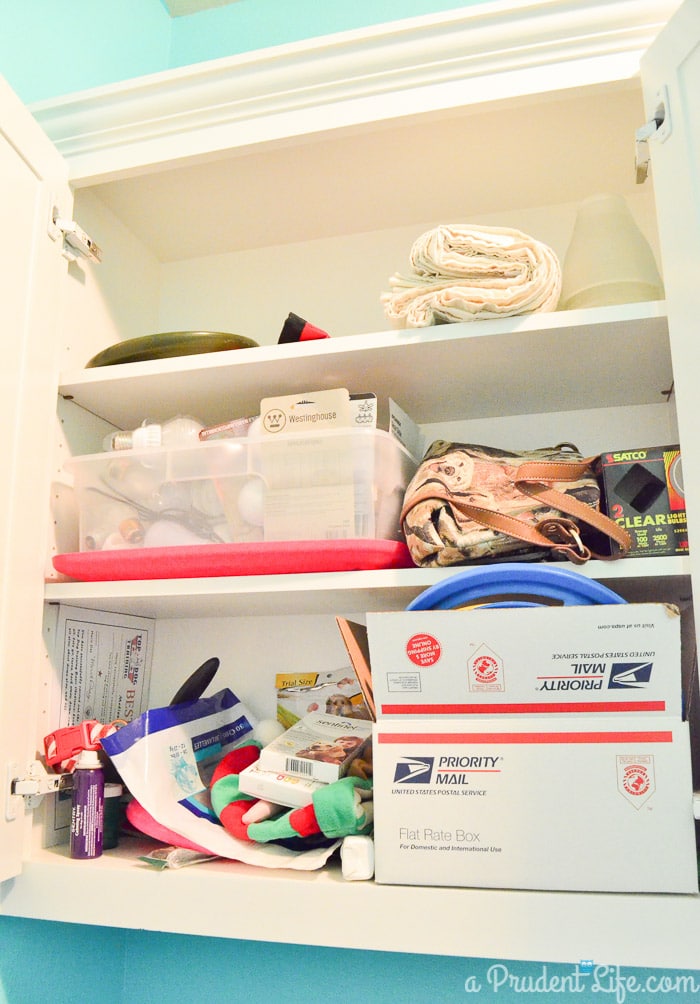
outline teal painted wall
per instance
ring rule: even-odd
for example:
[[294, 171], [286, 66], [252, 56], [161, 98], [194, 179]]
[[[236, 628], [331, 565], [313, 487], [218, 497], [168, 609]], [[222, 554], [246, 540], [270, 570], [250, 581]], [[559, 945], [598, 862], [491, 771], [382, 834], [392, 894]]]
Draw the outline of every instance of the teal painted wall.
[[158, 0], [0, 0], [0, 71], [25, 103], [150, 73], [168, 68], [171, 18]]
[[184, 65], [348, 29], [477, 4], [485, 0], [334, 0], [239, 0], [227, 6], [173, 19], [158, 0], [0, 0], [0, 72], [26, 104]]
[[[272, 1004], [278, 1000], [288, 1004], [464, 1004], [486, 1004], [491, 1001], [508, 1004], [526, 1001], [608, 1001], [626, 1004], [651, 995], [656, 1004], [682, 1004], [699, 1000], [700, 974], [642, 969], [622, 970], [606, 965], [589, 972], [577, 965], [532, 964], [301, 947], [98, 928], [5, 918], [0, 925], [0, 1004], [69, 1004], [105, 1000], [112, 1004]], [[411, 918], [396, 918], [396, 924], [411, 924]], [[362, 917], [353, 917], [349, 923], [362, 924]], [[293, 910], [293, 904], [280, 904], [280, 909]], [[177, 881], [177, 873], [162, 876]], [[231, 909], [242, 909], [241, 904], [231, 903]], [[476, 915], [474, 925], [484, 921]]]
[[[280, 997], [287, 1004], [322, 1004], [339, 996], [356, 1004], [451, 1004], [458, 1001], [521, 1001], [524, 994], [552, 1001], [566, 998], [553, 981], [574, 979], [576, 959], [569, 965], [533, 964], [301, 947], [100, 928], [0, 917], [0, 1004], [73, 1004], [77, 1001], [107, 999], [112, 1004], [209, 1004], [212, 998], [225, 1004], [268, 1004]], [[0, 71], [26, 103], [203, 60], [391, 20], [471, 5], [447, 0], [242, 0], [230, 6], [172, 20], [158, 0], [0, 0]], [[598, 993], [620, 999], [615, 991], [628, 977], [658, 979], [659, 972], [636, 970], [601, 975]], [[697, 973], [696, 988], [672, 988], [655, 996], [671, 1001], [698, 1000], [700, 977]], [[591, 991], [595, 976], [586, 974], [582, 985]], [[231, 902], [230, 910], [245, 910], [244, 904]], [[165, 874], [162, 880], [177, 882], [177, 874]], [[411, 924], [411, 918], [395, 918], [397, 924]], [[352, 917], [349, 923], [362, 924], [362, 917]], [[104, 916], [108, 919], [110, 904], [104, 903]], [[280, 904], [280, 909], [293, 909], [293, 904]]]
[[186, 17], [173, 19], [170, 60], [173, 67], [259, 48], [261, 44], [270, 46], [409, 17], [477, 5], [483, 0], [349, 0], [320, 1], [315, 0], [240, 0], [234, 3]]

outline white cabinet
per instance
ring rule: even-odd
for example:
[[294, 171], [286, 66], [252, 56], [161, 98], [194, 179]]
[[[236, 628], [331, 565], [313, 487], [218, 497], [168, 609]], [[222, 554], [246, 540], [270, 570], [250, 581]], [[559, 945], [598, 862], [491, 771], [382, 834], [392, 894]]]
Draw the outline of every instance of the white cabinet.
[[[404, 332], [387, 331], [378, 300], [391, 272], [404, 268], [411, 241], [425, 228], [445, 220], [517, 225], [564, 253], [579, 200], [598, 191], [622, 191], [652, 244], [658, 247], [653, 180], [638, 190], [634, 182], [634, 133], [647, 117], [637, 71], [641, 54], [678, 3], [550, 3], [535, 7], [488, 5], [215, 62], [45, 104], [33, 110], [68, 162], [79, 222], [105, 251], [103, 265], [63, 265], [57, 337], [46, 328], [26, 334], [31, 359], [48, 358], [58, 405], [54, 462], [46, 446], [30, 476], [20, 460], [12, 466], [23, 494], [10, 519], [11, 535], [51, 552], [51, 534], [39, 534], [21, 508], [38, 494], [44, 507], [68, 454], [97, 450], [107, 422], [125, 428], [183, 411], [213, 422], [253, 412], [264, 394], [343, 385], [397, 400], [431, 433], [520, 447], [573, 438], [585, 452], [681, 440], [684, 450], [694, 423], [692, 376], [698, 371], [683, 309], [655, 302]], [[24, 854], [0, 889], [0, 911], [23, 916], [254, 939], [443, 954], [699, 968], [700, 898], [414, 888], [345, 882], [333, 868], [318, 873], [264, 872], [225, 862], [159, 875], [137, 865], [133, 840], [92, 863], [71, 861], [64, 848], [42, 848], [41, 825], [4, 818], [0, 834]], [[344, 657], [333, 616], [397, 608], [447, 572], [425, 570], [115, 583], [61, 582], [48, 563], [44, 601], [157, 617], [151, 702], [167, 701], [188, 671], [211, 654], [222, 656], [221, 677], [263, 717], [273, 712], [272, 681], [281, 657], [321, 666]], [[46, 731], [51, 668], [40, 635], [39, 567], [27, 568], [10, 544], [5, 566], [23, 579], [17, 596], [8, 577], [3, 587], [14, 624], [3, 618], [3, 675], [16, 681], [2, 693], [2, 727], [23, 709], [23, 729], [9, 730], [2, 763], [30, 760]], [[256, 338], [260, 349], [85, 370], [87, 359], [119, 338], [180, 329], [229, 330]], [[583, 570], [634, 598], [645, 595], [689, 604], [692, 558], [592, 563]], [[332, 332], [331, 340], [289, 347], [275, 344], [290, 309]], [[51, 390], [18, 384], [25, 415], [39, 409], [25, 451], [46, 439]], [[5, 644], [11, 625], [27, 623], [20, 678], [12, 674], [20, 657]], [[319, 921], [340, 906], [361, 921], [337, 931]], [[674, 377], [687, 405], [670, 392]], [[697, 249], [684, 252], [697, 268]]]
[[[64, 271], [56, 244], [47, 236], [54, 198], [71, 211], [66, 166], [11, 92], [2, 86], [0, 96], [3, 112], [0, 127], [0, 167], [8, 198], [3, 210], [3, 225], [8, 239], [0, 277], [0, 319], [3, 335], [2, 393], [0, 397], [0, 420], [6, 488], [0, 502], [0, 659], [3, 669], [0, 687], [0, 727], [3, 779], [9, 762], [24, 758], [34, 742], [33, 691], [37, 668], [35, 656], [41, 631], [42, 584], [41, 573], [45, 560], [47, 518], [44, 492], [36, 490], [37, 471], [47, 470], [50, 459], [56, 374], [56, 309]], [[16, 873], [22, 856], [22, 825], [16, 821], [0, 827], [0, 879]]]

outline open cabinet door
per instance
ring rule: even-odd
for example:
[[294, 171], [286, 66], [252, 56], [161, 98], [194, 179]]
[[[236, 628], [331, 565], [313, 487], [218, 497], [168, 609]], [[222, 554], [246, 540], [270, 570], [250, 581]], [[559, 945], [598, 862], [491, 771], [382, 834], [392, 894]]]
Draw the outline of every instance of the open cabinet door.
[[[700, 437], [697, 432], [700, 421], [700, 0], [685, 0], [644, 56], [641, 65], [646, 114], [650, 121], [662, 107], [665, 121], [648, 142], [656, 200], [679, 421], [682, 443], [682, 463], [689, 522], [690, 552], [696, 583], [700, 572]], [[700, 624], [700, 595], [695, 595], [696, 624]]]
[[0, 277], [0, 423], [2, 478], [0, 497], [0, 765], [2, 784], [0, 816], [0, 881], [19, 873], [27, 826], [24, 801], [8, 796], [13, 763], [22, 770], [36, 757], [39, 726], [37, 703], [44, 658], [42, 643], [43, 582], [48, 533], [50, 467], [56, 408], [58, 327], [61, 316], [59, 298], [68, 265], [61, 253], [61, 239], [49, 235], [52, 205], [58, 205], [63, 216], [73, 211], [66, 164], [22, 103], [0, 77], [0, 159], [2, 239]]

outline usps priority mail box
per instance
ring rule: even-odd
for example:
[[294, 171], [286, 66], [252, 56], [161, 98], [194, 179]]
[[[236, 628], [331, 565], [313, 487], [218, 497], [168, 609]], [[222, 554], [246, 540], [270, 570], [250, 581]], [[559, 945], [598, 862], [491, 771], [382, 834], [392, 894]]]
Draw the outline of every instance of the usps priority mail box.
[[687, 724], [676, 719], [633, 717], [622, 719], [551, 717], [512, 720], [476, 718], [436, 722], [421, 720], [379, 720], [374, 730], [375, 877], [379, 883], [527, 889], [691, 893], [698, 891]]
[[680, 616], [676, 606], [643, 604], [368, 613], [367, 626], [377, 718], [374, 735], [374, 788], [376, 880], [383, 883], [561, 890], [676, 892], [698, 892], [689, 732], [681, 712]]
[[374, 694], [378, 718], [561, 714], [588, 715], [613, 714], [682, 715], [680, 616], [677, 606], [657, 603], [637, 604], [416, 611], [367, 614], [367, 624]]

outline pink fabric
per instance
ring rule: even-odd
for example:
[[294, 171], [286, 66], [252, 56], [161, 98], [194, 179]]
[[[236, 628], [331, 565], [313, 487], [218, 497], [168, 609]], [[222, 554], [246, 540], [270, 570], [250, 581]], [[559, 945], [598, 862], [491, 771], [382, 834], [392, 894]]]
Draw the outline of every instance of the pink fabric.
[[166, 844], [187, 849], [206, 854], [212, 854], [209, 850], [194, 843], [157, 822], [135, 799], [127, 804], [126, 816], [130, 824], [142, 833]]

